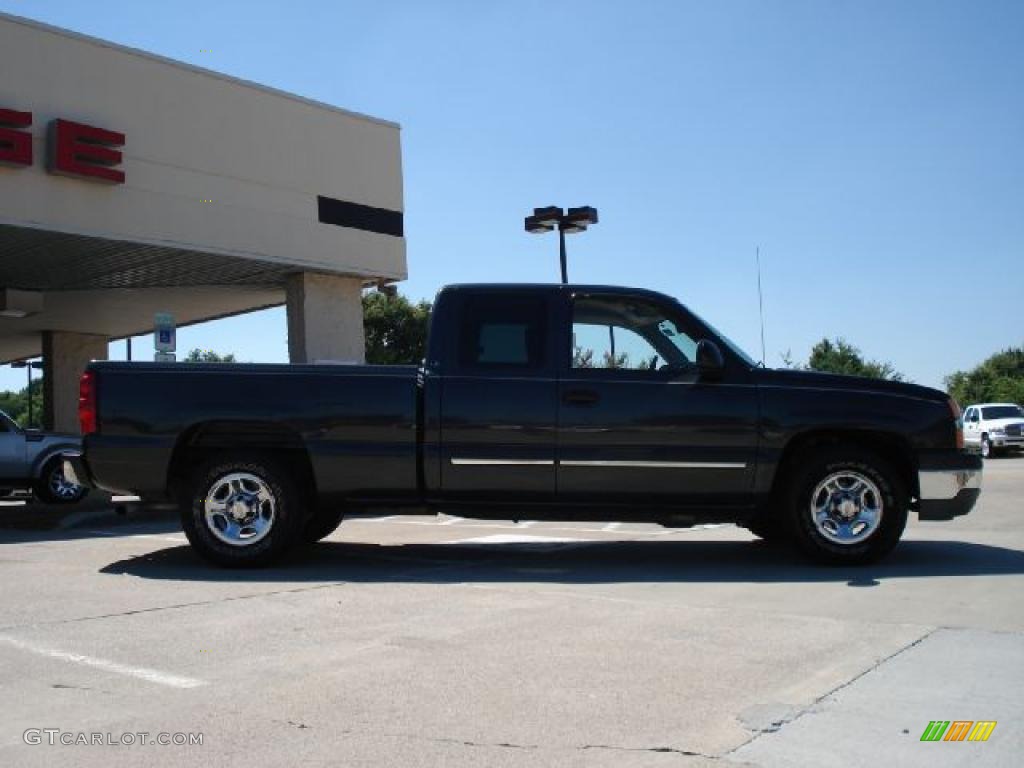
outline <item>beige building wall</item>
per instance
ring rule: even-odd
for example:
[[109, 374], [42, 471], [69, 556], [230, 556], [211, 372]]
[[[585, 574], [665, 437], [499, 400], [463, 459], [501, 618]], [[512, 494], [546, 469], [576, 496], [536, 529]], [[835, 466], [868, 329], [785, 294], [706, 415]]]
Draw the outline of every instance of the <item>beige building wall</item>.
[[[0, 108], [32, 112], [35, 162], [28, 168], [0, 167], [0, 222], [256, 258], [307, 269], [374, 278], [405, 279], [405, 238], [319, 223], [317, 213], [317, 195], [394, 211], [403, 210], [399, 126], [177, 62], [0, 13]], [[58, 117], [124, 133], [124, 185], [112, 185], [56, 176], [45, 172], [47, 124]]]

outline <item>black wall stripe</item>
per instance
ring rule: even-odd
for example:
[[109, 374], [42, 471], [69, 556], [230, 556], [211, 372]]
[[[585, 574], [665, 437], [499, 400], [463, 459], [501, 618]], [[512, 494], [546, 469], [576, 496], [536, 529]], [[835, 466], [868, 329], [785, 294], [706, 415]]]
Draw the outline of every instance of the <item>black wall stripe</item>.
[[371, 232], [399, 237], [404, 235], [403, 212], [357, 204], [323, 196], [318, 196], [318, 216], [321, 223], [353, 228]]

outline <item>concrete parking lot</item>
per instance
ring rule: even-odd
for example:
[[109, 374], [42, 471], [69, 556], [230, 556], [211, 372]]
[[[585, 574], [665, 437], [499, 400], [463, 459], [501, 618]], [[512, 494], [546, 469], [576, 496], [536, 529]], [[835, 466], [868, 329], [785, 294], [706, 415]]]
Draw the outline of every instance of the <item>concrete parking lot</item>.
[[[105, 505], [68, 512], [14, 505], [0, 509], [0, 766], [206, 763], [255, 766], [700, 766], [1019, 765], [1024, 741], [1024, 502], [1024, 457], [989, 460], [980, 504], [970, 516], [951, 523], [911, 523], [901, 548], [886, 563], [859, 569], [812, 567], [730, 525], [676, 531], [635, 524], [516, 523], [398, 516], [347, 520], [333, 536], [280, 567], [247, 573], [213, 569], [194, 558], [169, 511], [131, 509], [122, 517]], [[992, 720], [998, 723], [986, 743], [919, 741], [930, 720]], [[97, 732], [112, 740], [139, 734], [202, 734], [203, 745], [59, 745]]]

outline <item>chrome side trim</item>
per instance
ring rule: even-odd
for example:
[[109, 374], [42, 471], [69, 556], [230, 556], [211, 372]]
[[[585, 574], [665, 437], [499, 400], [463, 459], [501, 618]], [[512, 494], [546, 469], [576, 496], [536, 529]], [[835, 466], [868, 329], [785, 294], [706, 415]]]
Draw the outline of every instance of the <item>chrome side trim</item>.
[[509, 459], [470, 458], [456, 457], [452, 457], [450, 461], [452, 465], [461, 466], [554, 466], [554, 460]]
[[639, 461], [617, 460], [559, 460], [560, 466], [583, 467], [639, 468], [675, 468], [698, 469], [744, 469], [747, 465], [742, 462], [709, 462], [665, 461]]
[[[593, 460], [559, 460], [557, 465], [569, 467], [632, 468], [683, 469], [745, 469], [748, 464], [741, 462], [687, 462], [665, 461]], [[450, 464], [457, 466], [553, 466], [557, 462], [550, 460], [451, 457]]]
[[962, 489], [980, 489], [982, 484], [982, 469], [971, 469], [969, 470], [925, 470], [919, 471], [919, 486], [920, 490], [919, 499], [924, 500], [946, 500], [955, 498]]

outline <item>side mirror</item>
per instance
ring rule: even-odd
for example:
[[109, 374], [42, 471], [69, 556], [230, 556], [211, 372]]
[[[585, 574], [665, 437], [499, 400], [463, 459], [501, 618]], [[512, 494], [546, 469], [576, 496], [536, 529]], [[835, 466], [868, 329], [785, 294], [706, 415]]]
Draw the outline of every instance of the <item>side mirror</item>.
[[716, 374], [723, 371], [725, 364], [723, 355], [718, 345], [712, 341], [707, 339], [703, 339], [698, 342], [696, 350], [696, 363], [699, 370], [702, 374]]

